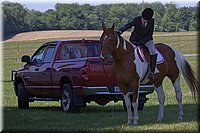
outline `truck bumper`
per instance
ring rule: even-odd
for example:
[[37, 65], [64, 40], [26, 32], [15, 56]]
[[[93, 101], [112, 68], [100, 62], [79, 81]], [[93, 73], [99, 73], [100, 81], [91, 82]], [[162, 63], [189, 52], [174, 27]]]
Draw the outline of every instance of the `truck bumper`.
[[[107, 87], [109, 86], [100, 86], [98, 87], [83, 87], [82, 89], [85, 96], [94, 95], [122, 95], [122, 93], [119, 88], [119, 86]], [[140, 85], [139, 92], [140, 96], [142, 93], [142, 95], [146, 95], [152, 93], [153, 93], [154, 89], [155, 89], [154, 85]], [[132, 94], [132, 92], [130, 88], [129, 90], [129, 94]]]

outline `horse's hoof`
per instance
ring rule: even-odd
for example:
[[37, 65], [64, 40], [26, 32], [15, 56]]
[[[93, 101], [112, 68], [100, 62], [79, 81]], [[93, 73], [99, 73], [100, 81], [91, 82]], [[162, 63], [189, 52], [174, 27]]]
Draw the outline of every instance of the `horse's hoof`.
[[138, 126], [138, 121], [136, 119], [133, 124], [135, 125], [133, 126]]
[[182, 121], [183, 120], [182, 116], [179, 116], [178, 119], [178, 121]]
[[138, 122], [134, 122], [134, 126], [138, 126]]
[[162, 120], [161, 119], [157, 119], [156, 123], [161, 123]]
[[133, 124], [132, 120], [130, 120], [127, 122], [127, 126], [128, 124], [129, 126]]

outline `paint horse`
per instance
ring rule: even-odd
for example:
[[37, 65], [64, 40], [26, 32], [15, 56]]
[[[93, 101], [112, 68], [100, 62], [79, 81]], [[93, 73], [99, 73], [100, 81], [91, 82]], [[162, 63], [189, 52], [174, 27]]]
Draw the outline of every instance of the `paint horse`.
[[[156, 44], [157, 53], [159, 53], [160, 57], [160, 62], [157, 66], [155, 73], [155, 77], [153, 81], [149, 81], [146, 77], [147, 73], [150, 72], [149, 68], [149, 64], [143, 60], [142, 55], [140, 51], [145, 51], [145, 49], [142, 50], [140, 47], [137, 47], [130, 42], [117, 35], [114, 29], [114, 25], [110, 28], [106, 28], [104, 24], [102, 26], [103, 32], [100, 38], [100, 42], [102, 47], [100, 55], [100, 58], [104, 61], [108, 60], [112, 55], [114, 62], [113, 71], [116, 77], [119, 86], [124, 98], [127, 110], [128, 116], [128, 120], [127, 124], [130, 125], [135, 124], [133, 125], [138, 125], [138, 119], [139, 121], [138, 112], [138, 103], [139, 91], [138, 91], [140, 83], [150, 83], [154, 84], [156, 93], [158, 97], [159, 103], [159, 111], [158, 115], [157, 122], [161, 122], [164, 116], [164, 106], [165, 96], [162, 83], [164, 78], [167, 77], [171, 80], [174, 88], [179, 109], [178, 112], [178, 119], [182, 120], [184, 114], [182, 107], [182, 92], [180, 86], [180, 76], [181, 71], [193, 95], [195, 95], [198, 91], [198, 84], [190, 65], [186, 59], [174, 48], [165, 44], [161, 43]], [[131, 103], [129, 93], [128, 92], [130, 86], [132, 93], [132, 103]], [[134, 111], [134, 117], [133, 117], [131, 108], [131, 104], [132, 104]], [[145, 60], [145, 56], [143, 55], [143, 56]]]

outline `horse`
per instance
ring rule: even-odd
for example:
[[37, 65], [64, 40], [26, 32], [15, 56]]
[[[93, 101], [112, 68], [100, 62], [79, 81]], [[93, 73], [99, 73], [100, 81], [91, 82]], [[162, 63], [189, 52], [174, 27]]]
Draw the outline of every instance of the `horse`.
[[[113, 72], [116, 78], [118, 84], [123, 95], [123, 96], [127, 110], [128, 118], [127, 125], [133, 125], [137, 126], [139, 118], [138, 113], [138, 109], [139, 85], [142, 83], [149, 83], [153, 84], [158, 97], [159, 105], [159, 110], [157, 120], [156, 122], [161, 122], [164, 117], [164, 108], [165, 96], [162, 83], [164, 78], [167, 77], [171, 80], [175, 91], [176, 97], [178, 104], [178, 120], [182, 121], [184, 113], [182, 107], [182, 93], [180, 85], [180, 77], [182, 73], [185, 80], [188, 85], [193, 96], [197, 95], [198, 89], [198, 82], [194, 75], [194, 73], [189, 63], [179, 51], [172, 47], [168, 45], [163, 43], [159, 43], [155, 44], [157, 51], [161, 55], [162, 59], [156, 67], [155, 76], [154, 80], [149, 80], [146, 75], [149, 75], [146, 73], [150, 72], [149, 67], [149, 63], [142, 60], [141, 55], [137, 52], [141, 50], [140, 45], [139, 47], [126, 40], [121, 36], [116, 34], [114, 23], [111, 28], [106, 28], [103, 22], [102, 27], [103, 31], [100, 40], [101, 49], [100, 53], [100, 57], [103, 62], [108, 61], [108, 59], [113, 58], [114, 62], [113, 67]], [[130, 93], [127, 93], [130, 87], [132, 91], [132, 104], [134, 117], [132, 113], [131, 106]], [[147, 51], [145, 55], [150, 55]]]

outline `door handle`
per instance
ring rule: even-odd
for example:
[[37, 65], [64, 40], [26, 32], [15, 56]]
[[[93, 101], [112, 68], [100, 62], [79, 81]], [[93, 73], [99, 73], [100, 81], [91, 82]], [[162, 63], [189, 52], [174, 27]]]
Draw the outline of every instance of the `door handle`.
[[39, 71], [39, 68], [36, 68], [35, 71]]

